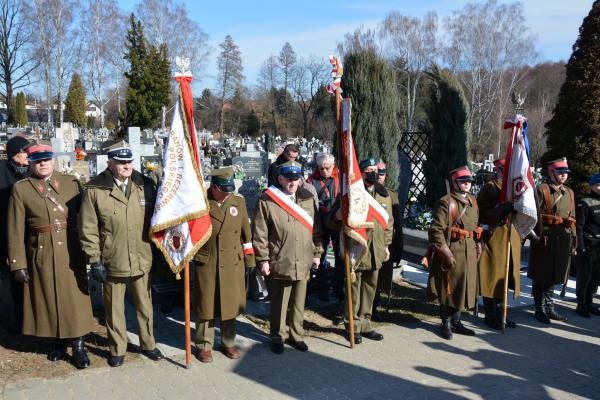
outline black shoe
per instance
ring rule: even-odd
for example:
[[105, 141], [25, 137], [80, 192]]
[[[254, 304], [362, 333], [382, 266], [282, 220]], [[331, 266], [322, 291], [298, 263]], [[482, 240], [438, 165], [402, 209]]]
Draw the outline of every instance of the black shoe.
[[564, 316], [558, 313], [553, 309], [555, 308], [547, 308], [546, 311], [546, 313], [549, 319], [559, 321], [566, 322], [567, 320], [568, 319]]
[[[362, 338], [361, 334], [357, 333], [354, 333], [354, 343], [357, 344], [361, 344], [362, 342]], [[346, 332], [345, 337], [350, 343], [350, 337], [348, 332]]]
[[377, 310], [373, 312], [371, 318], [372, 320], [378, 322], [382, 322], [383, 320], [383, 315]]
[[381, 334], [373, 330], [366, 332], [364, 332], [361, 334], [362, 336], [371, 340], [378, 341], [380, 341], [384, 339], [384, 336]]
[[510, 328], [516, 328], [517, 326], [517, 325], [514, 321], [510, 320], [507, 318], [505, 322], [505, 327]]
[[88, 368], [90, 364], [90, 360], [87, 354], [83, 337], [79, 337], [74, 339], [72, 345], [72, 358], [74, 366], [78, 369], [84, 369]]
[[463, 325], [461, 321], [457, 321], [452, 323], [452, 327], [451, 328], [452, 332], [457, 334], [469, 336], [475, 336], [475, 332], [471, 329], [468, 328]]
[[154, 361], [158, 361], [164, 359], [164, 355], [162, 353], [158, 348], [154, 348], [153, 350], [142, 350], [142, 354], [143, 354], [150, 359]]
[[598, 307], [592, 306], [591, 305], [587, 307], [590, 314], [596, 316], [600, 316], [600, 309]]
[[536, 315], [534, 315], [537, 320], [545, 324], [550, 324], [551, 321], [545, 311], [541, 309], [536, 309], [535, 314]]
[[284, 343], [274, 342], [272, 343], [271, 344], [271, 349], [273, 353], [278, 354], [282, 354], [284, 351]]
[[344, 315], [339, 314], [335, 315], [332, 321], [333, 325], [337, 326], [338, 325], [342, 324], [344, 321], [343, 316]]
[[576, 313], [582, 317], [586, 318], [590, 318], [591, 317], [591, 313], [590, 312], [586, 306], [582, 304], [578, 304], [577, 308], [576, 309]]
[[304, 352], [308, 351], [308, 347], [304, 341], [299, 341], [297, 342], [293, 340], [289, 339], [288, 342], [289, 345], [302, 352]]
[[55, 339], [52, 351], [48, 354], [47, 359], [53, 362], [64, 359], [66, 354], [66, 342], [62, 339]]
[[484, 323], [494, 330], [501, 330], [502, 328], [501, 324], [496, 317], [496, 315], [490, 316], [487, 313], [484, 319]]
[[451, 328], [450, 323], [449, 321], [442, 321], [440, 328], [440, 333], [441, 337], [447, 340], [452, 340], [453, 336]]
[[117, 367], [121, 366], [124, 362], [124, 360], [125, 356], [117, 356], [111, 355], [109, 359], [108, 360], [108, 364], [112, 367]]

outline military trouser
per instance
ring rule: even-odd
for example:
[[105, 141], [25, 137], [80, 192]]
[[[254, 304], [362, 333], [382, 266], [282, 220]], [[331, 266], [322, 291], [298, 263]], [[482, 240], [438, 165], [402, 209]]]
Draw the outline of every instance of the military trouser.
[[453, 324], [460, 322], [461, 316], [461, 310], [456, 309], [452, 307], [445, 305], [441, 305], [440, 308], [440, 316], [442, 320], [443, 321], [447, 321], [449, 318]]
[[[340, 239], [339, 232], [325, 228], [322, 233], [322, 242], [323, 252], [320, 260], [319, 271], [317, 275], [319, 293], [324, 294], [328, 294], [330, 283], [333, 290], [333, 294], [338, 301], [343, 301], [344, 287], [345, 265], [340, 255]], [[334, 266], [331, 265], [326, 262], [328, 253], [327, 250], [331, 241], [332, 248], [334, 255]], [[328, 281], [331, 276], [331, 282]]]
[[270, 325], [270, 332], [271, 340], [275, 343], [283, 343], [287, 337], [286, 321], [289, 321], [289, 338], [296, 342], [303, 341], [304, 329], [303, 331], [304, 312], [307, 284], [307, 280], [292, 281], [279, 279], [272, 279], [271, 296]]
[[[195, 343], [197, 347], [206, 350], [212, 350], [215, 339], [215, 319], [210, 320], [198, 320], [196, 323], [196, 330]], [[221, 343], [223, 347], [233, 347], [235, 343], [236, 331], [236, 319], [223, 320], [220, 321]]]
[[577, 266], [576, 287], [576, 292], [578, 303], [586, 306], [590, 306], [593, 300], [593, 296], [597, 290], [598, 285], [600, 282], [600, 247], [596, 246], [591, 248], [585, 253], [581, 253], [579, 263]]
[[[377, 285], [379, 270], [355, 270], [356, 279], [352, 284], [352, 301], [354, 317], [354, 329], [355, 333], [362, 333], [372, 331], [371, 320], [373, 305]], [[344, 317], [344, 322], [347, 330], [349, 330], [349, 320], [346, 306]]]
[[140, 347], [144, 350], [153, 350], [156, 346], [153, 331], [153, 313], [149, 275], [144, 273], [144, 275], [127, 278], [113, 277], [107, 276], [107, 282], [103, 284], [103, 294], [106, 317], [106, 325], [110, 351], [112, 356], [121, 356], [125, 355], [127, 347], [127, 332], [125, 314], [125, 294], [128, 283], [130, 286], [132, 298], [136, 313], [139, 330]]
[[394, 263], [390, 260], [389, 260], [382, 263], [382, 266], [379, 270], [377, 284], [376, 292], [373, 303], [373, 313], [375, 312], [379, 304], [382, 291], [392, 292], [391, 291], [393, 275], [393, 271]]
[[534, 300], [535, 308], [538, 310], [553, 309], [554, 305], [553, 298], [554, 284], [549, 284], [533, 280], [532, 283], [532, 293]]

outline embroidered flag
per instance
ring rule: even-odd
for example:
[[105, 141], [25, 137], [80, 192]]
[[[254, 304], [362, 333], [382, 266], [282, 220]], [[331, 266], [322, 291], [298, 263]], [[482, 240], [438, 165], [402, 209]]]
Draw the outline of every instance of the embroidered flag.
[[537, 212], [534, 192], [535, 188], [531, 168], [529, 162], [526, 131], [527, 131], [527, 120], [521, 115], [517, 115], [514, 120], [507, 120], [504, 125], [505, 129], [512, 128], [511, 140], [509, 142], [505, 159], [505, 165], [503, 181], [499, 201], [500, 203], [511, 202], [516, 213], [512, 221], [514, 226], [521, 238], [525, 238], [535, 226], [537, 221]]
[[158, 190], [154, 212], [151, 221], [150, 235], [152, 240], [163, 253], [168, 264], [177, 277], [184, 266], [210, 237], [212, 228], [206, 191], [200, 165], [193, 115], [193, 100], [190, 84], [192, 76], [177, 74], [176, 79], [179, 84], [179, 95], [174, 111], [173, 120], [163, 156], [163, 167], [164, 175]]

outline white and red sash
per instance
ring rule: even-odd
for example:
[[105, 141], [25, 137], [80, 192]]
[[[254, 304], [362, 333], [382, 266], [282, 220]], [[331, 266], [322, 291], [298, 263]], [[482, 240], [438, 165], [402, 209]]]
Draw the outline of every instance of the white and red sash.
[[270, 186], [265, 192], [272, 200], [282, 208], [289, 214], [299, 221], [302, 225], [308, 229], [312, 235], [313, 230], [313, 226], [314, 222], [312, 217], [301, 207], [295, 203], [290, 200], [290, 196], [285, 194], [281, 190], [274, 186]]
[[367, 200], [369, 204], [369, 210], [368, 215], [377, 221], [382, 226], [384, 230], [387, 229], [389, 216], [388, 212], [384, 208], [371, 194], [367, 192]]

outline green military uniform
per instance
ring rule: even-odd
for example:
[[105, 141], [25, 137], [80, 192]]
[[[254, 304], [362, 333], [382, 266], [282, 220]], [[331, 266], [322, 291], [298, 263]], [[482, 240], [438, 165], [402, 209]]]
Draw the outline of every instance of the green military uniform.
[[[501, 323], [501, 315], [498, 301], [502, 302], [504, 297], [504, 282], [507, 257], [506, 251], [508, 236], [508, 228], [506, 224], [507, 210], [498, 204], [502, 182], [496, 179], [483, 185], [478, 195], [477, 200], [479, 207], [479, 222], [487, 232], [487, 238], [483, 252], [479, 261], [479, 283], [480, 293], [484, 300], [486, 319], [487, 324], [498, 329]], [[509, 288], [513, 289], [515, 297], [520, 295], [520, 288], [521, 238], [512, 224], [510, 237], [511, 245], [509, 272]], [[514, 326], [511, 322], [508, 326]]]
[[[574, 197], [573, 191], [564, 185], [558, 186], [551, 184], [542, 184], [537, 187], [538, 222], [534, 232], [543, 239], [539, 242], [531, 244], [529, 266], [527, 276], [533, 280], [532, 288], [536, 310], [543, 310], [547, 313], [554, 313], [554, 309], [552, 297], [554, 285], [565, 283], [569, 269], [572, 250], [576, 235], [576, 226], [565, 226], [566, 218], [575, 218]], [[563, 218], [565, 222], [557, 223], [561, 220], [552, 218]]]
[[391, 291], [394, 264], [400, 263], [402, 257], [403, 243], [402, 218], [402, 212], [399, 201], [398, 194], [394, 191], [388, 188], [387, 190], [390, 197], [392, 206], [391, 207], [393, 219], [393, 230], [392, 241], [388, 248], [390, 255], [389, 259], [383, 263], [378, 275], [377, 289], [373, 305], [373, 313], [375, 313], [379, 302], [381, 291]]
[[[304, 307], [308, 277], [313, 258], [319, 258], [322, 252], [321, 241], [321, 226], [313, 195], [301, 186], [289, 201], [295, 203], [314, 221], [312, 227], [307, 227], [287, 209], [282, 206], [269, 194], [273, 187], [266, 190], [259, 200], [252, 224], [253, 243], [257, 265], [267, 261], [270, 265], [272, 282], [271, 294], [270, 335], [273, 343], [283, 343], [286, 337], [286, 318], [289, 308], [290, 340], [296, 343], [303, 342], [303, 333]], [[290, 165], [300, 165], [295, 162], [288, 162], [280, 165], [278, 170]]]
[[[86, 190], [80, 215], [80, 237], [81, 245], [91, 264], [102, 263], [106, 269], [107, 278], [103, 285], [103, 295], [106, 314], [106, 323], [111, 356], [122, 357], [127, 351], [127, 334], [124, 298], [129, 283], [138, 321], [141, 350], [150, 351], [156, 348], [153, 330], [153, 314], [149, 273], [152, 265], [152, 248], [148, 232], [156, 198], [156, 187], [153, 181], [134, 170], [126, 184], [126, 188], [119, 188], [111, 171], [107, 169], [86, 184]], [[111, 146], [108, 151], [115, 146], [119, 146], [122, 142]]]
[[77, 215], [80, 205], [80, 186], [76, 179], [72, 176], [55, 172], [47, 180], [31, 177], [21, 180], [14, 185], [8, 207], [8, 254], [11, 271], [27, 268], [30, 278], [29, 282], [24, 284], [24, 301], [23, 334], [43, 337], [60, 338], [72, 338], [81, 337], [94, 329], [94, 322], [88, 290], [85, 260], [77, 239]]
[[[214, 319], [221, 318], [221, 341], [223, 346], [231, 348], [234, 344], [236, 333], [235, 318], [244, 311], [246, 295], [245, 286], [245, 268], [253, 267], [255, 264], [250, 225], [244, 198], [240, 195], [230, 194], [220, 203], [216, 201], [211, 187], [208, 192], [208, 196], [212, 228], [212, 236], [195, 255], [195, 293], [194, 306], [197, 318], [195, 343], [207, 350], [212, 349], [214, 338]], [[214, 184], [218, 177], [225, 181], [230, 180], [233, 186], [233, 171], [231, 167], [216, 169], [211, 174]]]
[[[449, 248], [456, 260], [456, 264], [448, 270], [447, 266], [443, 265], [443, 259], [436, 254], [430, 266], [430, 271], [428, 283], [428, 301], [436, 301], [440, 304], [458, 310], [470, 309], [474, 307], [477, 295], [476, 290], [477, 282], [477, 255], [476, 244], [472, 236], [460, 239], [455, 238], [450, 241]], [[448, 208], [452, 198], [458, 206], [457, 214], [460, 218], [454, 222], [454, 226], [472, 233], [477, 228], [478, 218], [478, 210], [475, 197], [471, 195], [464, 196], [454, 192], [443, 197], [434, 205], [433, 220], [429, 232], [429, 241], [437, 249], [447, 245]]]

